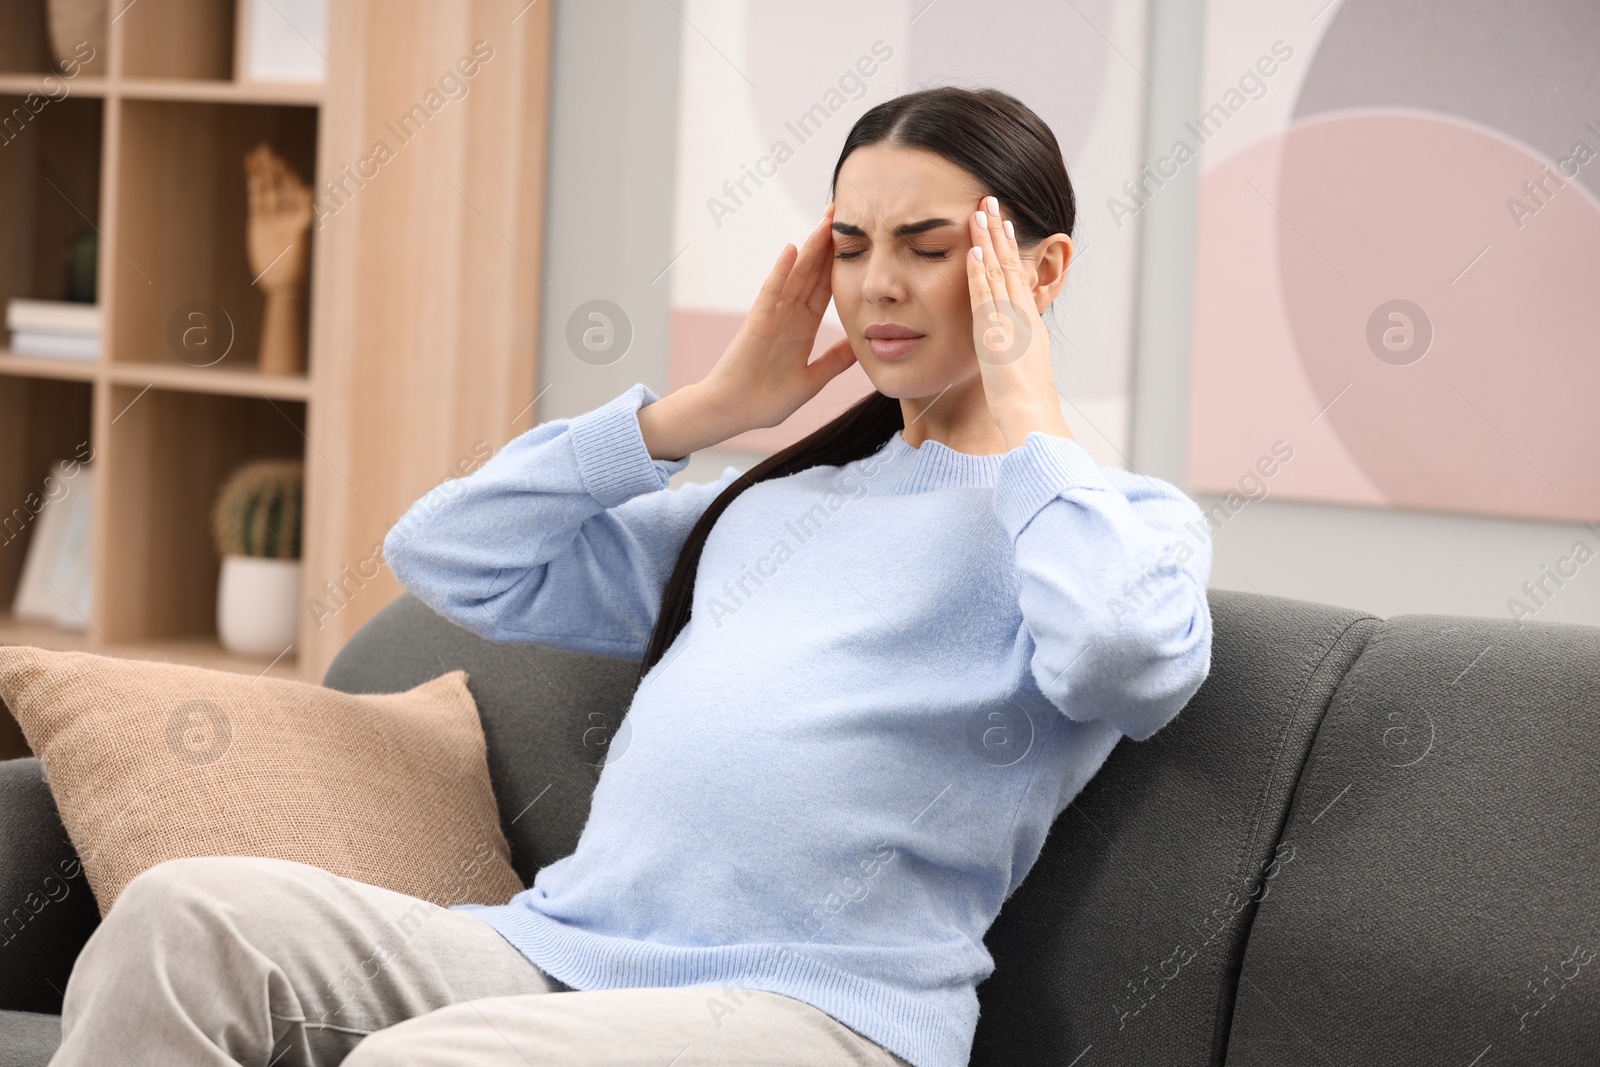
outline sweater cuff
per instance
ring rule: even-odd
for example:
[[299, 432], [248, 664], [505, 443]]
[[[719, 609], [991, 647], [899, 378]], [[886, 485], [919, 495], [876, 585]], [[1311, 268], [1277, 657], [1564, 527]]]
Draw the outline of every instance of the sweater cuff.
[[1013, 541], [1044, 506], [1067, 490], [1082, 488], [1116, 491], [1092, 456], [1077, 441], [1040, 431], [1029, 431], [1023, 444], [1006, 454], [999, 467], [994, 492], [994, 509], [999, 520]]
[[638, 422], [637, 413], [640, 408], [662, 399], [642, 383], [637, 384], [604, 405], [569, 419], [568, 431], [584, 487], [599, 504], [609, 508], [640, 494], [665, 488], [670, 476], [688, 466], [689, 456], [673, 460], [659, 460], [650, 456]]

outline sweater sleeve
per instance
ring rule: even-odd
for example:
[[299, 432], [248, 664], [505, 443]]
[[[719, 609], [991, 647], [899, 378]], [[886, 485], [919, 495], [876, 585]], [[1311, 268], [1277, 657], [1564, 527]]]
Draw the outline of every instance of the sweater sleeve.
[[641, 382], [602, 406], [577, 416], [548, 421], [517, 436], [472, 475], [443, 483], [418, 500], [385, 535], [384, 559], [404, 586], [439, 613], [489, 640], [535, 642], [565, 649], [641, 659], [657, 619], [662, 593], [690, 529], [711, 503], [740, 473], [729, 465], [717, 481], [667, 489], [668, 478], [688, 465], [688, 457], [660, 461], [650, 456], [639, 426], [636, 411], [660, 398]]
[[1042, 693], [1073, 721], [1104, 720], [1132, 740], [1146, 740], [1176, 715], [1209, 675], [1212, 625], [1205, 592], [1212, 562], [1209, 532], [1199, 506], [1168, 482], [1099, 465], [1081, 445], [1065, 437], [1034, 431], [1002, 461], [995, 485], [995, 513], [1013, 541], [1023, 627], [1032, 646], [1030, 670]]

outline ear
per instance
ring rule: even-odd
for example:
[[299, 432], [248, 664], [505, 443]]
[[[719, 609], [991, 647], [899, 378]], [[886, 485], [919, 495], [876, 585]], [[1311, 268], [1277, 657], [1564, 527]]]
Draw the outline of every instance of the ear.
[[1044, 239], [1032, 248], [1027, 250], [1025, 263], [1029, 265], [1036, 310], [1042, 314], [1051, 304], [1064, 286], [1067, 279], [1067, 273], [1075, 254], [1075, 247], [1071, 237], [1063, 233], [1055, 233]]

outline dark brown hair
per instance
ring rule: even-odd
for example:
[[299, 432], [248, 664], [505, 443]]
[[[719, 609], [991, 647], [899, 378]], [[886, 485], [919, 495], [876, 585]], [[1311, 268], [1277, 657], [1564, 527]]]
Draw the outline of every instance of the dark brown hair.
[[[829, 190], [836, 190], [840, 168], [855, 149], [871, 145], [928, 149], [966, 171], [999, 200], [1006, 217], [1012, 220], [1019, 246], [1028, 247], [1055, 233], [1072, 234], [1076, 213], [1075, 197], [1056, 138], [1047, 125], [1021, 101], [999, 90], [938, 87], [905, 94], [872, 107], [851, 127], [835, 166]], [[704, 544], [716, 520], [738, 495], [759, 482], [782, 477], [817, 466], [841, 466], [876, 454], [904, 424], [901, 402], [874, 390], [827, 424], [744, 472], [707, 507], [688, 535], [664, 590], [656, 625], [640, 665], [639, 681], [661, 658], [691, 617], [693, 584]]]

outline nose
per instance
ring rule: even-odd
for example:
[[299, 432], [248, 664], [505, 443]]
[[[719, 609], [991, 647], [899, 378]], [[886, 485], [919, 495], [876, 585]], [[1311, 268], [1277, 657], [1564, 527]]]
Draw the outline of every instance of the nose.
[[863, 299], [870, 303], [896, 303], [905, 299], [906, 291], [892, 255], [879, 255], [874, 251], [868, 251], [867, 262], [862, 291]]

